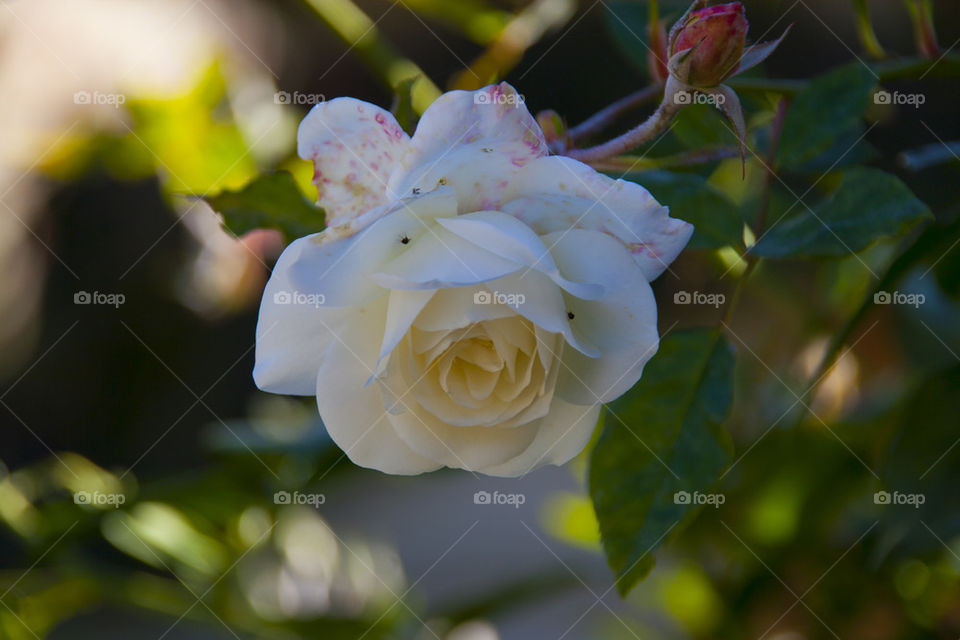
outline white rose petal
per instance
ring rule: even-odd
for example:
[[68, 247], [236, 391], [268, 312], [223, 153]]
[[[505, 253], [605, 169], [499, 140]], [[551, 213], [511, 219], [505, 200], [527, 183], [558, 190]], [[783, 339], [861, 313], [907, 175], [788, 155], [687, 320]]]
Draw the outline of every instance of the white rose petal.
[[693, 231], [692, 224], [669, 217], [667, 208], [657, 203], [647, 190], [634, 182], [612, 179], [571, 158], [554, 156], [536, 160], [528, 165], [518, 179], [512, 183], [515, 189], [513, 201], [506, 204], [502, 209], [525, 222], [541, 235], [574, 227], [602, 231], [620, 240], [630, 251], [650, 282], [659, 276], [687, 244]]
[[547, 154], [547, 147], [541, 129], [522, 103], [522, 99], [513, 87], [503, 82], [474, 92], [452, 91], [440, 96], [424, 113], [397, 170], [389, 179], [389, 190], [397, 197], [409, 196], [416, 190], [429, 191], [442, 182], [454, 185], [463, 212], [499, 208], [506, 187], [526, 164]]
[[315, 105], [301, 123], [298, 132], [298, 153], [303, 159], [312, 161], [315, 167], [314, 182], [319, 192], [319, 204], [326, 209], [328, 226], [340, 225], [386, 201], [386, 183], [407, 146], [409, 138], [400, 128], [392, 114], [374, 105], [351, 98], [338, 98]]

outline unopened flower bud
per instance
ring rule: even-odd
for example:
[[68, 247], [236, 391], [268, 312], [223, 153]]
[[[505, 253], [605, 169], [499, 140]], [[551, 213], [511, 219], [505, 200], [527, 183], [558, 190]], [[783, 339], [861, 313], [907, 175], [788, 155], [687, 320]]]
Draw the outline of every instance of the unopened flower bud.
[[555, 110], [546, 110], [540, 112], [536, 115], [536, 119], [542, 130], [547, 143], [551, 148], [558, 149], [563, 149], [568, 146], [569, 138], [566, 124], [561, 116]]
[[694, 87], [712, 87], [718, 85], [738, 70], [743, 52], [748, 26], [743, 5], [737, 2], [694, 10], [688, 13], [682, 24], [675, 27], [669, 49], [670, 56], [690, 50], [687, 76], [679, 79]]

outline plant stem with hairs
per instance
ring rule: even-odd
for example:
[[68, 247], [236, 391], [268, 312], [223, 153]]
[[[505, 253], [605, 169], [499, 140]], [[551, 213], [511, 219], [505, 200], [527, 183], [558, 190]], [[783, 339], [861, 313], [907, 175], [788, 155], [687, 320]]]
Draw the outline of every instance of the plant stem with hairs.
[[672, 98], [672, 93], [670, 99], [665, 95], [657, 109], [646, 121], [627, 132], [613, 139], [599, 145], [584, 149], [571, 149], [566, 151], [566, 155], [582, 162], [588, 163], [618, 156], [647, 142], [666, 130], [675, 115], [684, 105], [676, 103]]
[[609, 105], [575, 127], [570, 128], [569, 133], [571, 140], [575, 141], [583, 139], [599, 132], [612, 124], [618, 117], [634, 108], [646, 103], [659, 95], [663, 90], [663, 83], [656, 83], [622, 98]]

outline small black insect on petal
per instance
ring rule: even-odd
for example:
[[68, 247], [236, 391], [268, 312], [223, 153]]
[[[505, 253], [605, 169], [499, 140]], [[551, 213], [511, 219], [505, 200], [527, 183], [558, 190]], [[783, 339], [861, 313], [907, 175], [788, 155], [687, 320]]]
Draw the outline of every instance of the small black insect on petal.
[[421, 188], [417, 187], [414, 187], [412, 190], [412, 194], [415, 195], [419, 195], [421, 192]]
[[568, 311], [567, 314], [568, 319], [572, 320], [575, 318], [575, 314], [572, 312]]
[[405, 234], [401, 237], [400, 242], [405, 245], [409, 243], [410, 242], [410, 238]]

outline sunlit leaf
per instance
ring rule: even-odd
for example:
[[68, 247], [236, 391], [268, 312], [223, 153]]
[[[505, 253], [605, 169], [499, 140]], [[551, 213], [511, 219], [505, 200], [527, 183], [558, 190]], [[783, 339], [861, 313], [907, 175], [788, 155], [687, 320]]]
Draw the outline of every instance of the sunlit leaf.
[[212, 65], [201, 76], [197, 84], [182, 95], [132, 99], [126, 105], [134, 125], [127, 138], [127, 144], [146, 150], [169, 191], [176, 193], [205, 193], [213, 189], [234, 188], [249, 180], [256, 170], [256, 162], [228, 106], [226, 81], [218, 65]]
[[732, 450], [729, 437], [721, 426], [732, 400], [733, 357], [729, 346], [716, 330], [695, 330], [671, 335], [662, 340], [659, 353], [648, 364], [641, 380], [633, 390], [609, 406], [605, 430], [592, 453], [589, 477], [590, 492], [599, 523], [603, 545], [609, 563], [616, 575], [616, 587], [624, 596], [654, 565], [653, 552], [676, 527], [692, 515], [698, 505], [676, 493], [686, 491], [688, 496], [709, 490], [729, 462]]

